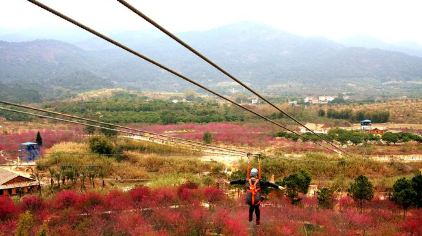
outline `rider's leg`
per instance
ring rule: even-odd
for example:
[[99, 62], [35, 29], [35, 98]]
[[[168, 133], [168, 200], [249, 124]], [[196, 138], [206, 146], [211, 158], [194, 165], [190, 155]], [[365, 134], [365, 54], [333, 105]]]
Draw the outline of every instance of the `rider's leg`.
[[253, 218], [253, 213], [255, 209], [256, 208], [252, 205], [249, 205], [249, 222], [251, 222]]
[[256, 221], [256, 224], [259, 225], [260, 223], [260, 211], [259, 204], [255, 206]]

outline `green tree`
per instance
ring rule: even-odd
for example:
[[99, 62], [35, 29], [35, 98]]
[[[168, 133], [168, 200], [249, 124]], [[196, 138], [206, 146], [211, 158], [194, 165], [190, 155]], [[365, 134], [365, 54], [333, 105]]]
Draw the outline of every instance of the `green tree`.
[[373, 198], [374, 190], [373, 184], [372, 184], [366, 176], [360, 175], [355, 180], [350, 186], [348, 190], [354, 200], [358, 202], [361, 212], [363, 212], [363, 205], [364, 201], [369, 201]]
[[166, 124], [177, 123], [177, 117], [176, 113], [168, 111], [163, 111], [165, 112], [161, 112], [160, 117], [161, 120], [163, 124]]
[[110, 139], [104, 136], [96, 136], [91, 138], [90, 138], [89, 142], [90, 150], [95, 153], [105, 155], [111, 155], [113, 152], [113, 148], [114, 150], [113, 144]]
[[35, 225], [35, 222], [33, 217], [29, 210], [19, 215], [19, 217], [18, 224], [15, 235], [18, 236], [27, 236], [32, 235], [32, 232], [31, 232]]
[[405, 178], [401, 178], [397, 180], [393, 186], [393, 191], [391, 199], [397, 204], [401, 206], [403, 208], [404, 214], [404, 218], [406, 215], [406, 213], [408, 209], [416, 203], [417, 192], [414, 189], [412, 185], [412, 181]]
[[415, 203], [417, 207], [421, 208], [422, 206], [422, 177], [421, 173], [419, 173], [413, 177], [412, 180], [412, 184], [413, 188], [416, 193], [416, 201]]
[[329, 188], [321, 188], [317, 193], [317, 198], [319, 206], [323, 208], [332, 208], [333, 204], [333, 191]]
[[320, 109], [318, 112], [318, 116], [323, 117], [325, 116], [325, 110], [324, 109]]
[[39, 130], [36, 135], [35, 142], [40, 146], [44, 145], [43, 144], [43, 141], [40, 133]]
[[306, 194], [308, 191], [309, 185], [311, 181], [311, 177], [309, 173], [306, 171], [302, 170], [297, 173], [288, 176], [283, 179], [281, 185], [287, 187], [287, 195], [290, 200], [292, 204], [296, 204], [300, 202], [301, 198], [299, 198], [299, 193], [301, 193]]
[[213, 137], [212, 133], [208, 132], [205, 132], [203, 135], [203, 141], [207, 144], [208, 144], [212, 143], [213, 139]]
[[397, 143], [399, 140], [399, 135], [389, 132], [387, 132], [382, 135], [382, 140], [388, 143], [388, 144], [393, 143]]
[[362, 143], [364, 139], [363, 140], [363, 136], [358, 133], [350, 133], [349, 138], [349, 139], [352, 143], [356, 145]]

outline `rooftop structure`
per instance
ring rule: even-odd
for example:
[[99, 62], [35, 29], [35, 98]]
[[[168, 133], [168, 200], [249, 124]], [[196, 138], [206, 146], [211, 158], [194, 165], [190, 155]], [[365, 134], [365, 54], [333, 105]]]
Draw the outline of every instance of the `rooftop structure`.
[[39, 188], [39, 183], [34, 179], [15, 172], [7, 170], [3, 168], [0, 168], [0, 196], [3, 195], [12, 195], [23, 194], [35, 191]]

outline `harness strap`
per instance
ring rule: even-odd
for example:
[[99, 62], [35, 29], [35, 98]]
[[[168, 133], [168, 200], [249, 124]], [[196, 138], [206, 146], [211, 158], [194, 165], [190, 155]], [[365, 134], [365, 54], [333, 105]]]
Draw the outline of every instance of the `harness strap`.
[[[260, 188], [257, 188], [257, 185], [259, 181], [259, 179], [255, 179], [257, 180], [252, 184], [252, 180], [250, 178], [249, 181], [249, 189], [251, 193], [252, 197], [251, 195], [251, 204], [254, 205], [255, 205], [255, 196], [258, 191], [260, 191]], [[258, 203], [256, 204], [259, 204], [259, 200]]]

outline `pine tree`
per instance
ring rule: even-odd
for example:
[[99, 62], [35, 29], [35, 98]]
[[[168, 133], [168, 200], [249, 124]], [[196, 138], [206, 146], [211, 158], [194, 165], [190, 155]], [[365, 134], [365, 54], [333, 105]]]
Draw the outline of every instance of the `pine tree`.
[[365, 201], [369, 201], [373, 198], [374, 190], [372, 183], [369, 180], [366, 176], [361, 175], [355, 179], [354, 183], [352, 183], [348, 191], [351, 195], [353, 199], [359, 203], [360, 210], [362, 213], [363, 209], [363, 202]]
[[36, 135], [36, 137], [35, 142], [40, 146], [44, 145], [43, 144], [43, 142], [40, 132], [38, 131]]
[[212, 133], [208, 132], [205, 132], [203, 135], [203, 139], [204, 143], [208, 144], [212, 143], [213, 139], [213, 137]]
[[296, 204], [300, 202], [302, 198], [299, 198], [299, 193], [307, 194], [309, 186], [311, 181], [311, 177], [309, 173], [307, 171], [301, 170], [299, 172], [292, 174], [288, 176], [283, 179], [281, 185], [287, 187], [287, 197], [291, 200], [292, 204]]
[[412, 185], [412, 181], [405, 178], [402, 178], [397, 180], [393, 186], [393, 191], [391, 199], [397, 204], [401, 206], [402, 207], [404, 212], [403, 216], [405, 217], [406, 215], [407, 210], [411, 207], [415, 205], [417, 196], [417, 192], [414, 189]]

